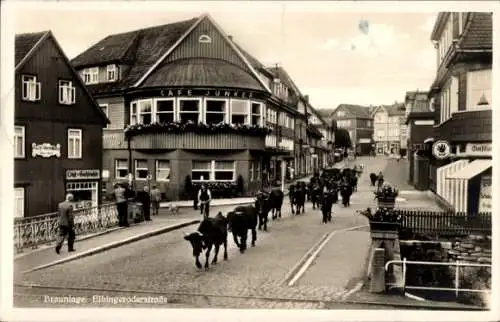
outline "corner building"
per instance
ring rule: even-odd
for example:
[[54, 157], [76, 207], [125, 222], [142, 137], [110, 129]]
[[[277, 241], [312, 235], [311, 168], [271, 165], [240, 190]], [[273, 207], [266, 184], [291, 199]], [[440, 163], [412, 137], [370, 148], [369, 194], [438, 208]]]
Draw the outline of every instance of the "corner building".
[[108, 36], [73, 59], [72, 63], [79, 72], [93, 95], [106, 113], [111, 123], [103, 132], [103, 168], [108, 170], [107, 189], [111, 189], [113, 183], [129, 181], [139, 189], [148, 184], [156, 184], [170, 200], [191, 197], [187, 184], [214, 183], [224, 185], [234, 185], [238, 182], [243, 184], [241, 194], [249, 194], [261, 187], [262, 154], [265, 150], [267, 130], [265, 125], [266, 101], [272, 95], [271, 91], [239, 49], [210, 16], [204, 15], [199, 18]]

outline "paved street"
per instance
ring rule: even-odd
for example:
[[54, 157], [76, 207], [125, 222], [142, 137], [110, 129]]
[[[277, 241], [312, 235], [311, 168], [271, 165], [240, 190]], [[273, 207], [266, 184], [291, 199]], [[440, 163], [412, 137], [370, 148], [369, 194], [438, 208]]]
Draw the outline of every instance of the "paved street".
[[[355, 215], [355, 210], [374, 204], [373, 191], [369, 184], [368, 174], [376, 169], [385, 167], [386, 160], [382, 158], [359, 158], [355, 163], [364, 163], [365, 169], [359, 183], [359, 191], [354, 194], [359, 202], [348, 208], [335, 204], [333, 223], [322, 225], [320, 211], [311, 209], [310, 203], [306, 207], [306, 214], [291, 217], [288, 196], [285, 201], [283, 218], [270, 223], [269, 232], [258, 233], [257, 245], [243, 255], [238, 252], [232, 240], [229, 240], [229, 260], [224, 262], [220, 253], [219, 263], [206, 272], [195, 268], [190, 245], [183, 238], [183, 233], [194, 230], [196, 225], [149, 238], [85, 258], [22, 275], [16, 274], [15, 306], [36, 306], [44, 303], [45, 295], [56, 296], [87, 296], [89, 300], [94, 295], [118, 296], [122, 294], [168, 296], [168, 307], [292, 308], [328, 308], [334, 305], [328, 302], [338, 300], [364, 278], [369, 242], [369, 233], [364, 229], [349, 231], [342, 230], [367, 225], [367, 219]], [[303, 267], [303, 256], [327, 234], [334, 232], [326, 244], [317, 252], [317, 256], [292, 286], [288, 286], [291, 277], [297, 275], [297, 267]], [[77, 248], [85, 248], [103, 241], [106, 235], [77, 244]], [[171, 217], [160, 216], [152, 223], [156, 225], [162, 221], [175, 220]], [[192, 210], [180, 217], [187, 219], [200, 216]], [[30, 265], [23, 262], [21, 257], [15, 265], [25, 268]], [[50, 250], [39, 252], [52, 257], [58, 257]], [[94, 306], [110, 306], [109, 303], [87, 304]], [[212, 210], [226, 212], [231, 206]], [[148, 306], [153, 304], [134, 304]]]

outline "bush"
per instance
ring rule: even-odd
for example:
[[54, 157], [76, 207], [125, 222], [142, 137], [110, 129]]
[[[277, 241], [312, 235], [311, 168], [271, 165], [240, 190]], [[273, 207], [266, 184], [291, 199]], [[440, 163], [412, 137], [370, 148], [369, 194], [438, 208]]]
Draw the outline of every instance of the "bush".
[[[205, 185], [211, 192], [213, 199], [220, 198], [230, 198], [238, 196], [238, 188], [236, 183], [232, 182], [206, 182]], [[194, 184], [193, 187], [193, 191], [197, 192], [201, 188], [201, 184]]]
[[[460, 267], [460, 288], [475, 289], [491, 289], [491, 268], [481, 267]], [[486, 293], [459, 292], [457, 302], [465, 304], [483, 306], [489, 306], [489, 299], [490, 295]]]
[[243, 195], [244, 193], [244, 180], [242, 176], [240, 174], [237, 179], [237, 193], [240, 193], [238, 194]]

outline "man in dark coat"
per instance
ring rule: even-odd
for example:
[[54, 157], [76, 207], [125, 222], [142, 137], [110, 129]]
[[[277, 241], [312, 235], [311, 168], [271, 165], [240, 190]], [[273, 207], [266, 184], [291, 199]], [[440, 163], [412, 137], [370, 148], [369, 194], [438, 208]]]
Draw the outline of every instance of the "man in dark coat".
[[118, 215], [119, 225], [121, 227], [128, 227], [129, 225], [128, 220], [127, 191], [121, 184], [116, 184], [115, 187], [114, 193], [117, 210]]
[[200, 213], [203, 215], [209, 216], [210, 202], [212, 198], [211, 193], [211, 191], [203, 184], [200, 189], [198, 193], [197, 200], [199, 201], [200, 205]]
[[59, 228], [56, 247], [55, 248], [56, 253], [59, 254], [63, 244], [67, 235], [68, 241], [68, 252], [72, 252], [75, 251], [74, 246], [75, 235], [74, 226], [73, 203], [73, 195], [70, 193], [66, 195], [66, 200], [58, 204], [59, 222]]
[[141, 203], [142, 205], [143, 213], [145, 222], [146, 221], [151, 221], [150, 215], [151, 203], [151, 199], [148, 186], [144, 186], [143, 191], [138, 192], [137, 197], [137, 201]]

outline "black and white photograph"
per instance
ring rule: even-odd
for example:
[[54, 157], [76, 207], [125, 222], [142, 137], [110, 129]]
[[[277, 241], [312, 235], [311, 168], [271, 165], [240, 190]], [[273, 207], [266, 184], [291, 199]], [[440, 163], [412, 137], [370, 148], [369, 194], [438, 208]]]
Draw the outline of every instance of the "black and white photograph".
[[[493, 53], [500, 27], [497, 2], [404, 2], [174, 1], [7, 1], [2, 3], [1, 117], [2, 163], [2, 287], [10, 290], [2, 295], [2, 321], [52, 320], [146, 318], [150, 313], [165, 320], [193, 311], [197, 319], [276, 320], [310, 320], [416, 320], [421, 312], [431, 319], [466, 320], [499, 319], [496, 298], [500, 282], [494, 268], [493, 234], [499, 218], [493, 219], [494, 195], [493, 155], [500, 153], [494, 145], [493, 107], [499, 99], [498, 57]], [[82, 309], [77, 315], [65, 309]], [[245, 311], [209, 310], [202, 309], [236, 309]]]

